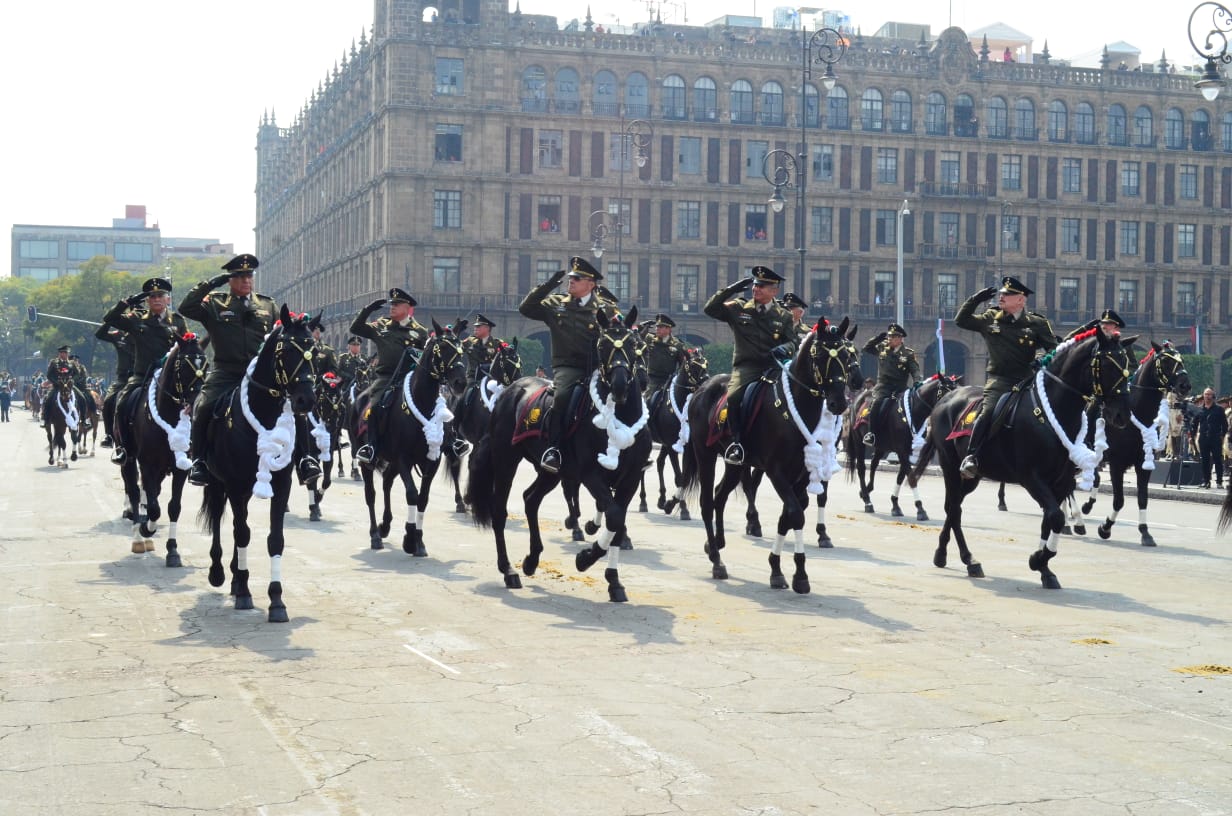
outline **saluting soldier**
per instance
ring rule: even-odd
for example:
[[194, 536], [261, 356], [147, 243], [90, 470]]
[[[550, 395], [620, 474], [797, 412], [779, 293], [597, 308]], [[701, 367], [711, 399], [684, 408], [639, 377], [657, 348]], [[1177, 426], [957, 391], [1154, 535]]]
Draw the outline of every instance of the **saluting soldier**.
[[495, 327], [495, 323], [481, 313], [477, 313], [471, 335], [463, 340], [461, 346], [467, 365], [468, 385], [475, 385], [489, 373], [491, 363], [501, 345], [500, 341], [491, 335], [491, 330]]
[[788, 310], [792, 317], [796, 333], [797, 347], [812, 330], [803, 320], [803, 316], [808, 306], [799, 295], [793, 292], [788, 292], [781, 300], [783, 307]]
[[[775, 365], [776, 355], [789, 355], [795, 348], [797, 335], [791, 316], [775, 299], [783, 277], [766, 266], [754, 266], [751, 277], [738, 281], [713, 294], [703, 307], [706, 315], [730, 325], [734, 340], [731, 378], [727, 390], [727, 423], [733, 439], [723, 456], [727, 463], [738, 466], [744, 463], [744, 450], [740, 442], [739, 405], [747, 386], [758, 379], [765, 371]], [[752, 297], [747, 299], [734, 296], [752, 283]]]
[[[562, 463], [560, 445], [574, 389], [583, 387], [594, 366], [594, 346], [600, 331], [596, 315], [601, 308], [610, 317], [614, 311], [611, 303], [597, 291], [602, 274], [583, 258], [575, 256], [570, 261], [568, 270], [561, 270], [527, 294], [519, 307], [520, 313], [530, 319], [544, 322], [550, 331], [554, 390], [554, 402], [548, 418], [548, 445], [538, 466], [549, 473], [558, 473]], [[567, 294], [551, 293], [567, 277]]]
[[[67, 371], [73, 382], [73, 388], [75, 396], [84, 402], [86, 396], [77, 389], [78, 376], [76, 363], [70, 358], [71, 347], [66, 345], [57, 348], [57, 355], [50, 359], [45, 374], [45, 378], [54, 390], [59, 379], [61, 370]], [[44, 429], [48, 426], [48, 415], [52, 399], [49, 391], [49, 396], [44, 400], [41, 410], [41, 424]]]
[[[114, 423], [115, 447], [112, 456], [112, 462], [122, 465], [126, 458], [125, 419], [127, 413], [126, 402], [133, 391], [139, 389], [156, 366], [173, 346], [177, 338], [188, 332], [187, 324], [182, 316], [171, 312], [169, 306], [172, 284], [166, 279], [156, 277], [144, 281], [141, 292], [118, 302], [103, 317], [104, 324], [126, 333], [132, 348], [133, 361], [131, 370], [116, 400], [118, 421]], [[134, 311], [144, 301], [146, 311]]]
[[107, 449], [114, 445], [112, 430], [114, 423], [116, 399], [120, 390], [132, 374], [134, 362], [133, 349], [126, 333], [104, 323], [93, 333], [96, 338], [113, 346], [116, 354], [116, 370], [115, 375], [105, 394], [102, 407], [105, 437], [100, 444]]
[[362, 341], [359, 337], [352, 335], [347, 339], [347, 351], [337, 357], [337, 372], [344, 382], [344, 387], [349, 388], [350, 384], [354, 382], [360, 371], [366, 367], [367, 363], [361, 352]]
[[914, 382], [918, 382], [922, 379], [916, 351], [903, 344], [908, 332], [899, 324], [891, 323], [886, 330], [879, 333], [868, 341], [863, 348], [864, 353], [875, 354], [878, 359], [877, 380], [870, 398], [869, 425], [863, 440], [865, 445], [875, 445], [876, 440], [873, 428], [887, 401], [897, 398]]
[[[188, 478], [193, 485], [205, 485], [209, 479], [205, 460], [207, 432], [217, 402], [240, 384], [252, 359], [256, 356], [265, 337], [272, 329], [279, 312], [273, 299], [253, 291], [253, 277], [259, 262], [255, 256], [245, 253], [235, 257], [222, 266], [223, 273], [194, 286], [179, 305], [179, 312], [187, 318], [201, 323], [209, 334], [212, 364], [194, 408], [191, 445], [194, 460]], [[212, 292], [224, 284], [229, 288], [223, 292]], [[306, 467], [301, 459], [301, 469]]]
[[315, 372], [318, 378], [328, 371], [337, 374], [338, 360], [337, 352], [322, 340], [323, 327], [319, 313], [309, 319], [308, 327], [314, 339], [313, 359]]
[[[413, 314], [417, 302], [410, 294], [395, 286], [389, 290], [388, 297], [375, 300], [359, 312], [350, 327], [351, 334], [372, 340], [376, 349], [377, 362], [372, 373], [374, 378], [368, 390], [367, 431], [366, 443], [356, 451], [356, 458], [361, 464], [371, 465], [375, 460], [378, 437], [377, 416], [385, 393], [413, 369], [418, 360], [417, 352], [424, 350], [430, 331], [414, 319]], [[368, 316], [389, 303], [389, 315], [369, 323]]]
[[[977, 292], [960, 307], [954, 320], [958, 327], [980, 333], [988, 348], [987, 378], [984, 386], [982, 407], [973, 427], [966, 456], [960, 466], [962, 476], [974, 479], [978, 474], [978, 453], [987, 434], [987, 426], [999, 398], [1032, 375], [1032, 365], [1038, 354], [1054, 349], [1059, 343], [1047, 318], [1026, 308], [1026, 298], [1034, 292], [1012, 276], [1004, 276], [1000, 287], [988, 287]], [[994, 295], [998, 295], [998, 308], [990, 308], [978, 314], [975, 309]]]
[[1067, 334], [1064, 339], [1068, 340], [1080, 334], [1093, 328], [1099, 328], [1102, 335], [1109, 340], [1113, 338], [1127, 326], [1122, 318], [1113, 310], [1109, 308], [1104, 310], [1100, 317], [1091, 320]]
[[668, 314], [659, 313], [652, 322], [654, 334], [647, 339], [644, 356], [646, 361], [648, 377], [648, 384], [645, 392], [647, 396], [665, 387], [673, 375], [686, 348], [685, 344], [672, 334], [676, 324]]

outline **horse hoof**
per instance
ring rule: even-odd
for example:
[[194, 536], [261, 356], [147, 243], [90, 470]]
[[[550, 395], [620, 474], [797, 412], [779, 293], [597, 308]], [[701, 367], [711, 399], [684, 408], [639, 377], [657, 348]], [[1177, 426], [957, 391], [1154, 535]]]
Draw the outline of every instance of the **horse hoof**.
[[71, 455], [70, 457], [71, 461], [77, 462], [78, 458], [78, 454], [74, 451]]
[[285, 607], [270, 607], [268, 614], [268, 622], [273, 623], [285, 623], [289, 622], [289, 618], [288, 613]]
[[619, 543], [619, 549], [623, 551], [630, 551], [634, 549], [631, 540], [627, 534], [624, 534]]
[[657, 509], [664, 510], [666, 506], [666, 502], [664, 497], [660, 496], [657, 501], [656, 505]]
[[424, 558], [428, 557], [428, 552], [422, 541], [417, 541], [412, 552], [413, 557], [420, 558]]
[[575, 568], [580, 572], [584, 572], [590, 568], [598, 559], [600, 555], [593, 546], [576, 554], [575, 561]]
[[609, 586], [608, 590], [609, 594], [609, 602], [622, 603], [629, 601], [624, 586]]
[[208, 575], [208, 582], [213, 587], [220, 587], [224, 582], [224, 572], [221, 565], [211, 565]]
[[578, 529], [578, 525], [577, 516], [571, 515], [566, 517], [564, 524], [565, 524], [566, 529], [573, 530]]
[[145, 539], [143, 543], [144, 543], [144, 552], [151, 552], [155, 551], [155, 543], [149, 539]]
[[1157, 546], [1154, 537], [1148, 532], [1143, 532], [1141, 539], [1141, 546], [1146, 547], [1153, 547]]
[[1050, 590], [1058, 590], [1062, 588], [1056, 576], [1051, 574], [1041, 576], [1042, 588]]
[[462, 514], [468, 514], [468, 508], [464, 502], [456, 502], [455, 509], [455, 513]]
[[1081, 506], [1081, 512], [1085, 515], [1090, 513], [1095, 503], [1095, 500], [1089, 500]]
[[947, 563], [947, 554], [945, 549], [939, 547], [934, 554], [933, 562], [935, 567], [940, 568], [945, 568]]
[[968, 577], [975, 578], [984, 578], [985, 574], [980, 563], [976, 562], [973, 562], [967, 565], [967, 571]]
[[1001, 502], [1000, 504], [999, 502], [997, 509], [1000, 511], [1007, 511], [1008, 509], [1005, 503]]
[[[660, 507], [667, 515], [671, 515], [679, 501], [680, 500], [674, 498], [661, 503]], [[682, 516], [686, 512], [682, 506]]]
[[691, 521], [691, 515], [685, 506], [681, 506], [680, 520], [685, 521]]
[[832, 539], [827, 534], [823, 533], [818, 536], [818, 547], [825, 549], [832, 549], [834, 546]]
[[148, 538], [152, 537], [156, 531], [156, 525], [145, 522], [143, 522], [139, 525], [139, 529], [143, 537]]
[[1085, 525], [1074, 525], [1074, 531], [1075, 535], [1082, 536], [1086, 536], [1086, 530]]
[[373, 550], [380, 550], [384, 549], [384, 545], [380, 537], [376, 535], [373, 535], [370, 540], [370, 548]]
[[182, 567], [182, 561], [178, 552], [172, 551], [168, 551], [165, 561], [165, 566], [168, 568], [178, 568]]
[[599, 525], [591, 521], [585, 523], [584, 527], [586, 535], [595, 535], [599, 530]]
[[809, 594], [811, 591], [811, 586], [807, 576], [793, 576], [792, 585], [793, 591], [798, 594]]
[[1111, 526], [1109, 525], [1106, 526], [1102, 524], [1096, 529], [1100, 538], [1106, 540], [1110, 538], [1111, 534]]
[[788, 585], [786, 578], [782, 575], [772, 575], [770, 581], [770, 588], [778, 590], [787, 589]]
[[310, 513], [309, 518], [309, 522], [319, 522], [322, 517], [321, 513], [318, 507], [314, 505], [309, 508]]
[[387, 538], [390, 532], [391, 526], [391, 522], [382, 522], [378, 527], [378, 531], [381, 539]]
[[135, 554], [144, 554], [145, 550], [144, 541], [140, 540], [134, 540], [131, 545], [131, 552]]
[[235, 598], [234, 608], [241, 611], [246, 610], [251, 610], [254, 608], [252, 596], [250, 595], [237, 595]]
[[643, 500], [639, 504], [638, 508], [638, 512], [643, 513], [648, 513], [648, 506], [647, 502]]
[[524, 574], [529, 577], [533, 576], [537, 570], [539, 561], [537, 556], [532, 554], [533, 555], [528, 555], [524, 558], [521, 566]]
[[759, 522], [747, 523], [745, 531], [746, 535], [757, 538], [762, 538], [762, 529]]
[[586, 538], [582, 531], [575, 526], [572, 531], [572, 540], [576, 542], [581, 542], [586, 540]]
[[1071, 527], [1067, 524], [1062, 527], [1061, 531], [1060, 531], [1062, 535], [1072, 535], [1073, 533]]
[[[903, 517], [904, 513], [898, 505], [893, 505], [891, 512], [891, 517]], [[871, 508], [871, 505], [867, 505], [866, 507]]]
[[522, 584], [520, 578], [516, 573], [506, 573], [504, 576], [504, 581], [506, 589], [522, 589]]
[[724, 564], [712, 565], [712, 578], [718, 580], [726, 580], [730, 577]]

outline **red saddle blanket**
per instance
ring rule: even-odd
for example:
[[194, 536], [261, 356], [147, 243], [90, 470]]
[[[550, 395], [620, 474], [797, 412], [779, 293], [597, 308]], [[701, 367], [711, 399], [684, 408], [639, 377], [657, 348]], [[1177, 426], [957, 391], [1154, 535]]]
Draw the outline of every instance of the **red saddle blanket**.
[[[728, 395], [724, 392], [709, 413], [708, 431], [706, 441], [706, 447], [713, 447], [719, 442], [730, 438], [727, 420], [728, 413], [727, 408]], [[758, 390], [745, 403], [747, 414], [742, 421], [742, 432], [751, 427], [759, 415], [766, 393], [772, 386], [762, 381], [749, 386]]]
[[517, 418], [511, 443], [515, 445], [525, 440], [542, 436], [545, 431], [543, 426], [546, 413], [549, 408], [548, 401], [549, 386], [544, 385], [534, 392], [523, 404]]
[[970, 402], [959, 415], [946, 438], [947, 441], [971, 435], [973, 427], [983, 401], [983, 397], [977, 397]]

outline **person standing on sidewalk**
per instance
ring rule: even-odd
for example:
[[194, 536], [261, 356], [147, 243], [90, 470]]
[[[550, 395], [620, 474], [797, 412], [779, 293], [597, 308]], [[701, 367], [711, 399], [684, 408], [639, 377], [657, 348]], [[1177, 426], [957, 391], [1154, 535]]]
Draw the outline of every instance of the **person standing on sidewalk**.
[[1223, 408], [1215, 403], [1215, 395], [1213, 389], [1208, 387], [1203, 392], [1201, 401], [1193, 413], [1192, 426], [1195, 441], [1199, 452], [1203, 477], [1202, 488], [1211, 488], [1211, 473], [1213, 464], [1218, 487], [1223, 488], [1223, 460], [1222, 451], [1223, 441], [1229, 430], [1228, 421]]

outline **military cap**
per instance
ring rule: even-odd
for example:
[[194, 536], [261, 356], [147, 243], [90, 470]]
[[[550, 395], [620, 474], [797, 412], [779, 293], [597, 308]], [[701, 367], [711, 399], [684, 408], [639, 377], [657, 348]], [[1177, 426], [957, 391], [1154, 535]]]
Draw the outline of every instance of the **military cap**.
[[598, 281], [603, 279], [602, 274], [584, 258], [578, 256], [574, 256], [569, 260], [568, 276]]
[[491, 320], [482, 314], [480, 313], [476, 313], [476, 318], [474, 322], [474, 326], [487, 326], [490, 328], [494, 328], [496, 324]]
[[1126, 325], [1122, 318], [1113, 310], [1109, 308], [1110, 309], [1105, 309], [1099, 319], [1100, 323], [1110, 322], [1116, 324], [1118, 328], [1125, 328]]
[[677, 325], [668, 314], [660, 313], [655, 316], [655, 326], [663, 326], [673, 328]]
[[362, 341], [359, 337], [355, 336], [350, 336], [347, 340], [347, 345], [360, 345]]
[[896, 323], [890, 323], [886, 332], [887, 336], [896, 336], [904, 338], [908, 335], [904, 327]]
[[229, 272], [233, 277], [239, 275], [251, 275], [259, 265], [258, 259], [252, 254], [245, 253], [236, 256], [221, 267], [223, 271]]
[[61, 353], [68, 352], [72, 349], [67, 345], [62, 345], [64, 346], [58, 347], [57, 352]]
[[173, 290], [171, 282], [163, 278], [155, 277], [144, 282], [142, 286], [142, 292], [149, 294], [169, 293]]
[[795, 292], [789, 292], [781, 300], [784, 307], [789, 309], [794, 308], [808, 309], [807, 305]]
[[394, 287], [389, 290], [388, 299], [391, 303], [405, 303], [411, 306], [417, 306], [417, 301], [411, 295], [399, 287]]
[[754, 280], [754, 285], [778, 285], [785, 280], [785, 279], [771, 268], [764, 266], [754, 266], [751, 271], [752, 276]]
[[1016, 278], [1012, 276], [1006, 276], [1002, 279], [1000, 288], [996, 291], [1000, 294], [1022, 295], [1027, 296], [1034, 294], [1032, 290], [1027, 287], [1020, 281]]

